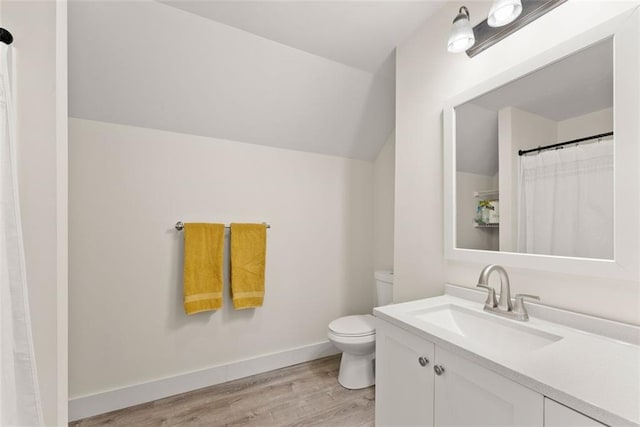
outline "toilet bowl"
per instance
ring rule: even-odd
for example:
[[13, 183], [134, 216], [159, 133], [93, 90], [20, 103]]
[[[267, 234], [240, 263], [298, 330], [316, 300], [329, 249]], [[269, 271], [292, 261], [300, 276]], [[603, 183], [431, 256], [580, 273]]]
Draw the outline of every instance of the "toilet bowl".
[[[352, 315], [339, 318], [331, 322], [328, 327], [328, 338], [342, 353], [338, 381], [342, 386], [348, 389], [358, 389], [368, 387], [375, 383], [375, 371], [374, 367], [375, 349], [375, 318], [369, 314], [363, 315]], [[375, 273], [377, 301], [377, 306], [392, 303], [392, 295], [393, 273], [389, 271], [380, 271]]]
[[374, 317], [370, 315], [352, 315], [337, 319], [329, 323], [328, 338], [342, 353], [338, 378], [339, 384], [348, 389], [358, 389], [368, 387], [375, 383], [374, 372], [375, 340], [375, 330]]

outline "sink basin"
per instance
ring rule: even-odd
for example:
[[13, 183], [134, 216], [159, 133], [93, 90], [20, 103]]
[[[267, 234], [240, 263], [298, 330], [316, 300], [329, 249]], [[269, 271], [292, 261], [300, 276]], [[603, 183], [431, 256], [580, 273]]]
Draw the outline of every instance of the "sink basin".
[[475, 311], [453, 304], [447, 304], [429, 308], [407, 313], [421, 321], [455, 334], [465, 338], [488, 349], [504, 353], [528, 353], [542, 348], [562, 339], [563, 337], [532, 328], [523, 323], [504, 319], [488, 313]]

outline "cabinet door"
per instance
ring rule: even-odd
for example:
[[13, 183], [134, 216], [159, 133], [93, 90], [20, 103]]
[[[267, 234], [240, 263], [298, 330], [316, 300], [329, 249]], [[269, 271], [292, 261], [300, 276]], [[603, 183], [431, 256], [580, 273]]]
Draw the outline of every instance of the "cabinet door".
[[433, 426], [433, 417], [434, 375], [433, 371], [434, 345], [386, 322], [378, 319], [376, 330], [376, 389], [375, 412], [376, 426], [380, 427], [393, 426]]
[[604, 425], [576, 411], [547, 398], [544, 398], [544, 427], [603, 427]]
[[436, 367], [445, 369], [441, 374], [435, 376], [435, 426], [543, 426], [543, 396], [498, 374], [442, 349], [439, 346], [436, 350]]

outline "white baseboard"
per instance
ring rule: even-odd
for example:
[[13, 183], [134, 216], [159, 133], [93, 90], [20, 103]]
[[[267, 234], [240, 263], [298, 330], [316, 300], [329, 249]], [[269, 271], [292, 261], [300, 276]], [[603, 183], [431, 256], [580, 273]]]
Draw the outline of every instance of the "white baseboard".
[[202, 370], [174, 376], [99, 393], [75, 398], [69, 400], [69, 421], [73, 421], [178, 394], [281, 368], [339, 353], [339, 350], [328, 341], [256, 357], [213, 367]]

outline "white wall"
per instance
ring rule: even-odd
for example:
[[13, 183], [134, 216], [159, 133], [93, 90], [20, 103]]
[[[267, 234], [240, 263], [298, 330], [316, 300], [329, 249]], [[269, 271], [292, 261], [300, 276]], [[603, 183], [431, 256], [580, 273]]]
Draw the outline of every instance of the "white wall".
[[376, 270], [393, 269], [394, 214], [395, 157], [395, 132], [389, 138], [379, 153], [374, 163], [373, 170], [373, 186], [374, 190], [373, 201], [373, 219], [374, 259], [373, 264]]
[[[47, 1], [22, 2], [18, 1], [1, 1], [0, 6], [1, 25], [13, 33], [14, 39], [16, 81], [14, 98], [17, 115], [18, 176], [26, 262], [26, 273], [29, 291], [34, 343], [45, 425], [66, 425], [66, 304], [58, 311], [59, 302], [66, 300], [66, 202], [66, 60], [64, 49], [66, 38], [65, 5]], [[57, 108], [65, 110], [58, 114]]]
[[581, 116], [557, 122], [557, 136], [558, 142], [562, 142], [566, 141], [609, 132], [613, 131], [613, 109], [609, 108]]
[[[371, 312], [373, 301], [373, 214], [373, 163], [182, 134], [78, 119], [70, 119], [70, 261], [70, 394], [73, 398], [306, 345], [325, 341], [328, 322], [342, 315]], [[265, 306], [254, 310], [233, 311], [227, 293], [224, 309], [186, 317], [182, 304], [182, 234], [173, 228], [177, 220], [215, 222], [269, 222]]]
[[[397, 50], [396, 173], [395, 250], [394, 259], [395, 275], [394, 298], [399, 301], [441, 294], [445, 281], [473, 287], [483, 265], [446, 261], [443, 256], [443, 209], [433, 209], [434, 205], [441, 206], [443, 197], [442, 138], [442, 109], [445, 101], [515, 65], [621, 13], [638, 6], [639, 2], [595, 1], [572, 1], [566, 3], [472, 59], [463, 54], [454, 55], [447, 52], [446, 44], [451, 24], [459, 6], [453, 3], [446, 6]], [[619, 320], [640, 324], [640, 284], [636, 282], [557, 274], [509, 268], [513, 292], [538, 294], [544, 303]], [[473, 24], [487, 16], [491, 2], [473, 2], [470, 10]]]
[[499, 135], [498, 122], [498, 112], [477, 105], [470, 101], [456, 107], [456, 171], [477, 174], [488, 176], [496, 174], [499, 168], [498, 153], [498, 139]]

